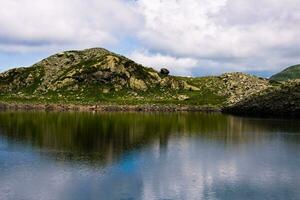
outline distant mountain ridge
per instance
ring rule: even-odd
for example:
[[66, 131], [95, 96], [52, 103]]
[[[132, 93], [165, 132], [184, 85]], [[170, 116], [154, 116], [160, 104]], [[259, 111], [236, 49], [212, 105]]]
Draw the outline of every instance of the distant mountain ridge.
[[291, 80], [300, 79], [300, 65], [295, 65], [290, 67], [289, 67], [284, 70], [281, 72], [276, 74], [271, 77], [270, 76], [270, 80], [277, 81], [286, 81]]

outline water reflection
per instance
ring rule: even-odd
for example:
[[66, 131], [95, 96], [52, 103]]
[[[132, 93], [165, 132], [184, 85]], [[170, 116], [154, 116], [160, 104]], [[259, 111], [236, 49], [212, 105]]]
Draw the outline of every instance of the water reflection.
[[100, 114], [84, 113], [33, 113], [5, 112], [0, 114], [0, 199], [299, 199], [300, 174], [298, 170], [300, 166], [300, 121], [291, 119], [286, 120], [242, 118], [218, 114], [190, 113], [104, 113]]

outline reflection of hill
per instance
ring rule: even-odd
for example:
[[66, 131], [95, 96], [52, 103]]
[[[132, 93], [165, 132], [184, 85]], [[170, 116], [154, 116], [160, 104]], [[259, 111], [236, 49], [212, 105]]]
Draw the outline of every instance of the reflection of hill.
[[169, 114], [139, 113], [105, 113], [101, 114], [83, 113], [11, 113], [5, 112], [0, 114], [0, 134], [6, 137], [10, 140], [17, 140], [24, 144], [30, 145], [36, 148], [44, 149], [48, 149], [71, 154], [70, 159], [76, 159], [82, 155], [89, 155], [94, 159], [99, 159], [108, 162], [118, 158], [123, 152], [148, 145], [152, 144], [167, 145], [170, 137], [190, 136], [208, 140], [212, 140], [227, 144], [237, 144], [255, 140], [256, 141], [263, 140], [263, 137], [272, 137], [272, 132], [297, 132], [300, 128], [300, 123], [294, 120], [265, 120], [242, 118], [217, 114], [193, 113], [173, 113]]

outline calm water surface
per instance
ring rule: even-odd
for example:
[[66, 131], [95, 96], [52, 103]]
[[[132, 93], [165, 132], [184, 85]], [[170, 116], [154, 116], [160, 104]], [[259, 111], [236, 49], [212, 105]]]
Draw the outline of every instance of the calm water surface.
[[296, 200], [300, 199], [300, 120], [291, 120], [242, 118], [217, 114], [189, 113], [156, 114], [134, 113], [107, 113], [103, 114], [81, 113], [36, 113], [2, 112], [0, 116], [0, 200], [72, 200], [83, 199], [108, 200], [135, 199], [139, 200], [180, 199], [186, 200], [205, 199], [245, 200], [250, 199], [277, 200]]

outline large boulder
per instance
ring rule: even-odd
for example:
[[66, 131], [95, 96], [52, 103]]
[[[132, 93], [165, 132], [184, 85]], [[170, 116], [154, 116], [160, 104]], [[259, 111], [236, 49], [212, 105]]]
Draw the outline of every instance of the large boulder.
[[163, 67], [160, 71], [161, 74], [165, 75], [169, 75], [170, 71], [168, 69], [164, 68]]
[[137, 90], [146, 91], [148, 88], [144, 81], [143, 80], [137, 79], [133, 77], [131, 77], [129, 81], [130, 87], [135, 90]]

